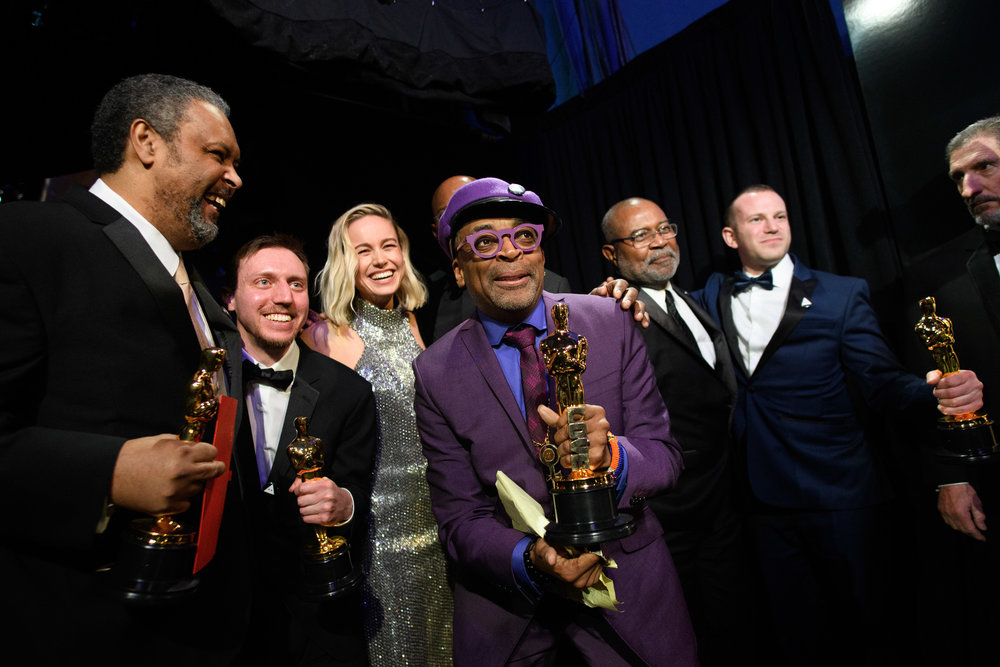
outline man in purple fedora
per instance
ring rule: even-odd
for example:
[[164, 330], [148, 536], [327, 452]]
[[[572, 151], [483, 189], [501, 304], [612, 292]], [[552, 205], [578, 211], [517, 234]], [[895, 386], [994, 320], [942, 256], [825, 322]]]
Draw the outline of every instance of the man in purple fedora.
[[[695, 665], [695, 641], [679, 583], [658, 523], [644, 499], [671, 487], [682, 468], [680, 449], [670, 433], [669, 417], [658, 391], [644, 345], [632, 319], [610, 298], [543, 292], [544, 255], [539, 243], [557, 229], [560, 219], [533, 192], [493, 177], [470, 182], [455, 193], [438, 225], [438, 242], [451, 258], [457, 282], [468, 290], [477, 308], [475, 315], [434, 343], [414, 361], [417, 421], [428, 463], [427, 476], [440, 537], [454, 567], [455, 602], [454, 653], [456, 665], [538, 664], [569, 644], [591, 664]], [[558, 302], [569, 306], [569, 330], [588, 338], [587, 370], [582, 374], [591, 469], [613, 471], [619, 509], [635, 517], [634, 534], [602, 543], [603, 554], [618, 565], [603, 571], [613, 582], [619, 610], [590, 608], [555, 594], [553, 585], [561, 581], [581, 589], [598, 582], [604, 565], [593, 552], [575, 555], [513, 528], [494, 485], [501, 470], [552, 515], [552, 508], [537, 445], [548, 433], [565, 466], [569, 463], [566, 417], [550, 409], [556, 402], [539, 369], [537, 343], [554, 330], [551, 309]]]

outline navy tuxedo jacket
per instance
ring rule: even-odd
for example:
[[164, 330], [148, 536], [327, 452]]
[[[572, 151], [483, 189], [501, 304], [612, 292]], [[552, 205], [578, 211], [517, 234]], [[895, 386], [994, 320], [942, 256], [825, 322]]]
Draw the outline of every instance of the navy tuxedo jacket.
[[[456, 567], [454, 648], [455, 664], [500, 665], [510, 656], [534, 614], [534, 602], [518, 592], [510, 563], [514, 547], [525, 535], [512, 528], [495, 488], [497, 470], [501, 470], [553, 515], [543, 469], [518, 406], [479, 321], [472, 318], [442, 337], [415, 360], [416, 416], [428, 465], [427, 478], [442, 545]], [[671, 665], [695, 664], [694, 640], [680, 587], [660, 527], [643, 499], [671, 487], [681, 470], [681, 457], [641, 339], [629, 314], [622, 311], [613, 299], [543, 292], [549, 332], [553, 330], [550, 307], [558, 301], [569, 305], [569, 329], [588, 338], [587, 368], [582, 377], [587, 403], [604, 406], [611, 429], [629, 456], [628, 482], [619, 507], [635, 516], [637, 528], [632, 536], [602, 545], [606, 555], [616, 560], [620, 568], [605, 571], [615, 584], [622, 611], [600, 611], [619, 636], [648, 664], [662, 664], [669, 653]]]
[[697, 298], [723, 330], [731, 350], [740, 392], [733, 420], [736, 440], [744, 446], [749, 480], [754, 496], [768, 505], [785, 508], [837, 510], [864, 507], [883, 501], [887, 493], [875, 470], [873, 453], [851, 399], [855, 387], [865, 403], [878, 411], [903, 409], [922, 404], [933, 410], [934, 397], [923, 379], [905, 372], [889, 348], [870, 303], [869, 289], [863, 280], [813, 270], [796, 261], [785, 313], [753, 374], [747, 372], [737, 346], [737, 336], [732, 317], [732, 275], [713, 274]]

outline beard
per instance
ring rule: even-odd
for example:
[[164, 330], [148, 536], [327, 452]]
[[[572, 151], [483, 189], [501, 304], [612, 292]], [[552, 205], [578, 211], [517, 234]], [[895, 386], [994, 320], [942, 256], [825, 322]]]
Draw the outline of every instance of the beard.
[[199, 247], [204, 245], [214, 240], [218, 233], [219, 229], [217, 225], [207, 220], [202, 211], [202, 197], [192, 196], [188, 202], [187, 221], [195, 241]]
[[973, 215], [974, 221], [988, 230], [1000, 231], [1000, 209], [997, 209], [985, 214], [979, 215]]
[[[679, 253], [671, 247], [665, 247], [662, 251], [649, 255], [641, 262], [631, 262], [619, 261], [619, 270], [624, 278], [635, 287], [644, 286], [659, 289], [664, 288], [674, 276], [679, 265]], [[665, 262], [661, 261], [665, 257], [669, 257], [670, 261]]]
[[163, 186], [156, 190], [156, 199], [160, 202], [166, 203], [167, 207], [159, 217], [165, 224], [167, 229], [173, 230], [176, 235], [185, 237], [190, 243], [184, 242], [184, 247], [178, 247], [177, 250], [192, 250], [203, 246], [216, 238], [218, 231], [218, 226], [206, 218], [202, 210], [203, 197], [199, 195], [191, 195], [184, 192], [178, 187]]
[[[965, 202], [969, 211], [972, 216], [975, 223], [989, 230], [1000, 230], [1000, 198], [985, 194], [981, 194]], [[974, 211], [976, 207], [986, 202], [993, 202], [997, 204], [997, 207], [982, 214], [976, 214]]]

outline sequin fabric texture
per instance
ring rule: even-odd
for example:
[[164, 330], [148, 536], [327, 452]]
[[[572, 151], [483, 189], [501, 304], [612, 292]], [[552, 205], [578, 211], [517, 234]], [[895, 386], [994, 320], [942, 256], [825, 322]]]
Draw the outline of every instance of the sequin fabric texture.
[[406, 314], [398, 310], [383, 310], [357, 298], [353, 304], [357, 315], [351, 325], [366, 346], [355, 370], [373, 385], [379, 424], [378, 452], [374, 478], [369, 532], [371, 541], [364, 598], [366, 631], [371, 665], [451, 665], [452, 598], [447, 579], [444, 553], [438, 540], [436, 523], [431, 510], [426, 475], [426, 462], [421, 449], [413, 405], [414, 381], [411, 363], [421, 350], [411, 333]]

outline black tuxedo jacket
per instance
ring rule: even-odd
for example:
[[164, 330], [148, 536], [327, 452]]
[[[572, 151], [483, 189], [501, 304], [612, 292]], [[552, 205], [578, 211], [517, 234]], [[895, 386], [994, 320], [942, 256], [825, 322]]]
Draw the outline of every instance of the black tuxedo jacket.
[[[907, 277], [908, 294], [906, 300], [908, 311], [904, 321], [909, 331], [903, 332], [908, 342], [907, 363], [916, 372], [934, 367], [932, 358], [912, 330], [920, 316], [918, 300], [925, 296], [935, 296], [938, 315], [952, 319], [956, 339], [955, 348], [962, 368], [972, 369], [984, 384], [984, 411], [994, 419], [1000, 416], [1000, 277], [993, 254], [1000, 249], [1000, 234], [975, 229], [942, 246], [917, 263]], [[938, 460], [937, 482], [969, 481], [969, 471], [962, 466], [950, 465]], [[935, 410], [928, 413], [928, 432], [933, 432], [932, 420], [938, 416]]]
[[[182, 424], [185, 389], [196, 368], [201, 351], [180, 290], [132, 224], [89, 192], [78, 188], [68, 193], [63, 203], [11, 203], [0, 206], [0, 299], [5, 304], [0, 319], [0, 499], [5, 511], [4, 531], [0, 531], [0, 579], [15, 617], [0, 630], [11, 646], [31, 646], [56, 662], [65, 653], [72, 663], [99, 656], [107, 665], [129, 661], [139, 651], [151, 660], [219, 660], [239, 638], [241, 591], [235, 583], [241, 568], [226, 557], [238, 552], [220, 547], [220, 553], [204, 572], [197, 598], [166, 612], [129, 608], [104, 593], [97, 570], [112, 560], [130, 513], [118, 508], [104, 534], [97, 534], [119, 449], [127, 438], [178, 432]], [[228, 358], [240, 359], [235, 328], [192, 271], [189, 273], [218, 344], [228, 345]], [[223, 637], [208, 634], [209, 620], [221, 617], [214, 625]], [[52, 642], [51, 629], [58, 628], [58, 642]]]
[[366, 655], [359, 596], [351, 596], [322, 604], [305, 603], [296, 595], [302, 546], [306, 540], [316, 540], [313, 528], [301, 520], [296, 497], [287, 491], [297, 477], [285, 450], [297, 435], [293, 420], [298, 417], [308, 417], [308, 434], [322, 439], [324, 455], [324, 475], [351, 492], [355, 505], [354, 518], [345, 526], [328, 530], [343, 535], [351, 542], [353, 563], [360, 566], [367, 550], [367, 522], [377, 435], [375, 404], [371, 386], [351, 369], [300, 344], [300, 354], [279, 443], [269, 478], [262, 486], [259, 481], [249, 421], [245, 418], [237, 441], [237, 457], [249, 511], [249, 529], [254, 553], [253, 580], [261, 598], [271, 605], [257, 608], [276, 626], [281, 607], [287, 612], [286, 621], [297, 625], [297, 631], [289, 635], [300, 639], [279, 638], [290, 643], [288, 656], [301, 655], [305, 639], [324, 644], [326, 653], [344, 658], [349, 654], [357, 654], [363, 661]]
[[736, 380], [724, 336], [712, 320], [687, 293], [675, 288], [675, 293], [687, 303], [711, 336], [717, 359], [716, 368], [710, 367], [697, 348], [688, 341], [665, 311], [645, 291], [639, 290], [639, 299], [645, 303], [651, 326], [641, 330], [654, 370], [658, 387], [671, 417], [671, 428], [683, 451], [684, 470], [673, 489], [648, 501], [667, 531], [696, 528], [727, 506], [731, 482], [730, 462], [731, 450], [730, 424], [736, 397]]

